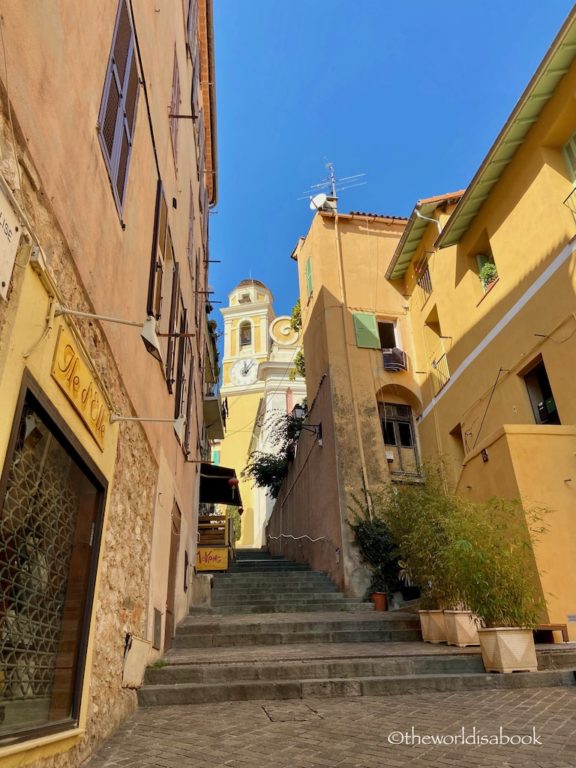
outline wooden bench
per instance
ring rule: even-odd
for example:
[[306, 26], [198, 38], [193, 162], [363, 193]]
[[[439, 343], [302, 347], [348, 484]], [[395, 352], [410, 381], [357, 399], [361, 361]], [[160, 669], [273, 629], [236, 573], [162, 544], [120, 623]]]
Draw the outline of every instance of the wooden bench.
[[535, 631], [552, 631], [550, 632], [559, 631], [562, 633], [563, 642], [567, 643], [569, 640], [568, 632], [566, 624], [558, 623], [551, 624], [541, 624], [535, 627]]

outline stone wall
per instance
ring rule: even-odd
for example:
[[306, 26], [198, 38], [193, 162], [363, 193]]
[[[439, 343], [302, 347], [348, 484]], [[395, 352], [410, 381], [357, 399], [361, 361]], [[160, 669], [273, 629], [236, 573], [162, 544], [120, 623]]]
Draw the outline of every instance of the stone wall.
[[[79, 765], [136, 708], [136, 692], [122, 688], [122, 667], [125, 637], [127, 632], [146, 637], [152, 535], [157, 468], [152, 449], [141, 426], [130, 422], [120, 426], [115, 472], [108, 489], [108, 500], [94, 613], [92, 666], [87, 723], [84, 737], [69, 751], [34, 762], [43, 768], [61, 768]], [[91, 309], [89, 297], [79, 278], [71, 253], [29, 157], [20, 160], [21, 191], [17, 189], [17, 175], [12, 144], [12, 132], [7, 118], [5, 97], [0, 118], [0, 169], [14, 190], [47, 257], [48, 267], [65, 302], [77, 308]], [[97, 325], [89, 320], [79, 320], [77, 324], [88, 351], [115, 407], [124, 414], [130, 412], [131, 406], [107, 342]], [[19, 300], [22, 270], [28, 268], [21, 262], [15, 269], [8, 303], [0, 301], [0, 373], [3, 353], [11, 342], [9, 320]], [[19, 142], [19, 154], [25, 158], [25, 142]], [[24, 250], [17, 259], [23, 263]]]

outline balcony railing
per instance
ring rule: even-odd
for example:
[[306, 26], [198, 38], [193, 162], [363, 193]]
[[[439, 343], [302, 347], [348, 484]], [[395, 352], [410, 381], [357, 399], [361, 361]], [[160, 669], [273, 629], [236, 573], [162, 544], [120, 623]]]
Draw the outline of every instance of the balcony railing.
[[433, 359], [431, 364], [432, 378], [434, 389], [434, 394], [437, 395], [446, 384], [450, 378], [450, 374], [446, 354], [443, 353]]
[[417, 279], [417, 283], [421, 290], [421, 308], [425, 305], [432, 292], [432, 283], [429, 269], [427, 264], [421, 268]]

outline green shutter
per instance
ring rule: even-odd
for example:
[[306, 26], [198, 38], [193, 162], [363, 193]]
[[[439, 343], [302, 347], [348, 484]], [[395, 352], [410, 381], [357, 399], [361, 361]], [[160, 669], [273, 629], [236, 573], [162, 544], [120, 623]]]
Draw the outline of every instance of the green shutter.
[[310, 258], [309, 256], [305, 264], [305, 275], [307, 295], [309, 297], [312, 293], [313, 286], [312, 285], [312, 274]]
[[380, 349], [381, 347], [376, 317], [373, 313], [359, 312], [353, 312], [353, 318], [355, 330], [357, 346], [363, 348]]
[[563, 147], [563, 152], [569, 172], [572, 181], [576, 181], [576, 135], [575, 133]]

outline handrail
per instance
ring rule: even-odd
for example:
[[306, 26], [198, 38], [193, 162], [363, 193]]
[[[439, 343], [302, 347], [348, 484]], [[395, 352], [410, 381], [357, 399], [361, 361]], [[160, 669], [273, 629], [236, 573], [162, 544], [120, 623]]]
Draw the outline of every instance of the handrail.
[[268, 535], [268, 539], [277, 540], [284, 538], [288, 538], [296, 541], [302, 539], [307, 539], [313, 543], [318, 541], [325, 540], [330, 541], [323, 536], [313, 539], [306, 534], [301, 536], [296, 537], [290, 534], [281, 534], [278, 536], [274, 536]]

